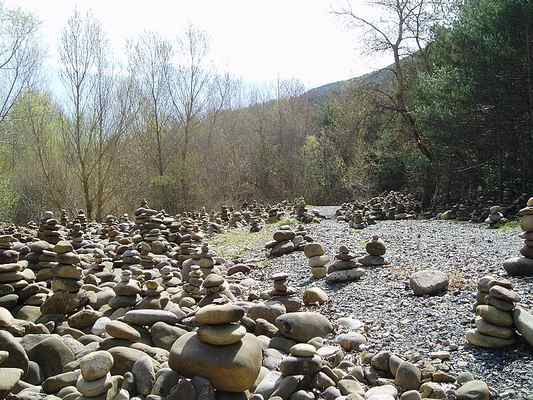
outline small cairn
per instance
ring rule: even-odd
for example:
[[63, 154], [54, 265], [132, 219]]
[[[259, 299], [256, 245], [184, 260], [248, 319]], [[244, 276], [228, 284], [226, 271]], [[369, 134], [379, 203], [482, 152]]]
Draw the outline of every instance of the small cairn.
[[250, 229], [249, 232], [252, 233], [256, 233], [262, 230], [263, 228], [263, 227], [260, 222], [260, 219], [258, 218], [253, 218], [251, 221]]
[[227, 288], [228, 286], [226, 280], [222, 276], [215, 273], [212, 273], [206, 276], [202, 284], [201, 291], [204, 296], [198, 303], [200, 307], [217, 302], [220, 303], [226, 303], [234, 300], [234, 297], [231, 293]]
[[334, 258], [335, 258], [334, 262], [328, 266], [328, 269], [326, 279], [329, 282], [339, 282], [354, 281], [360, 279], [364, 274], [366, 272], [359, 263], [355, 261], [356, 255], [350, 252], [350, 251], [346, 246], [342, 245]]
[[203, 282], [203, 274], [201, 270], [199, 265], [193, 265], [190, 267], [190, 271], [187, 276], [187, 283], [183, 284], [184, 297], [189, 297], [199, 301], [202, 297], [201, 289]]
[[112, 386], [112, 378], [110, 372], [113, 365], [113, 357], [108, 351], [96, 351], [82, 357], [79, 362], [80, 368], [80, 374], [76, 383], [76, 388], [81, 395], [86, 399], [99, 398], [105, 397], [105, 395]]
[[129, 270], [122, 270], [121, 275], [120, 282], [116, 284], [113, 288], [116, 296], [109, 301], [109, 305], [113, 310], [121, 308], [131, 308], [135, 306], [141, 299], [139, 295], [141, 289], [138, 282], [132, 279], [132, 272]]
[[165, 298], [166, 301], [162, 305], [161, 291], [162, 293], [163, 289], [156, 280], [149, 280], [144, 283], [146, 288], [143, 293], [143, 299], [134, 307], [137, 309], [154, 309], [161, 310], [168, 301], [168, 298]]
[[499, 206], [492, 206], [489, 210], [489, 214], [485, 221], [485, 223], [489, 224], [489, 228], [491, 229], [495, 229], [497, 228], [507, 221], [502, 212], [504, 210], [503, 207]]
[[386, 247], [384, 241], [376, 235], [374, 235], [371, 240], [366, 243], [365, 248], [367, 255], [356, 260], [361, 264], [368, 267], [378, 266], [382, 266], [386, 264], [386, 260], [382, 257], [386, 254]]
[[292, 346], [289, 350], [289, 355], [282, 360], [279, 366], [280, 371], [283, 377], [292, 376], [305, 376], [310, 381], [318, 374], [322, 367], [322, 358], [317, 354], [317, 350], [314, 345], [306, 343], [299, 343]]
[[181, 282], [180, 274], [177, 271], [176, 275], [173, 271], [173, 268], [169, 265], [165, 265], [160, 269], [161, 274], [160, 283], [167, 291], [173, 292], [172, 288], [177, 288]]
[[273, 282], [273, 289], [262, 294], [261, 297], [266, 300], [270, 300], [270, 302], [279, 303], [284, 305], [287, 312], [298, 312], [302, 306], [302, 301], [297, 296], [296, 290], [288, 285], [289, 274], [281, 272], [274, 274], [271, 278]]
[[485, 276], [479, 280], [477, 302], [475, 309], [477, 315], [475, 320], [476, 328], [467, 331], [466, 336], [466, 340], [471, 344], [475, 346], [487, 348], [499, 348], [515, 344], [516, 340], [515, 329], [513, 319], [513, 311], [516, 303], [520, 301], [518, 294], [512, 290], [513, 288], [511, 282], [505, 279], [499, 279], [492, 276]]
[[277, 257], [288, 254], [295, 251], [296, 247], [293, 240], [296, 236], [295, 232], [287, 225], [282, 225], [278, 230], [274, 232], [273, 237], [274, 241], [268, 242], [265, 246], [265, 248], [270, 250], [269, 257]]
[[329, 263], [330, 259], [325, 253], [323, 246], [319, 243], [309, 243], [304, 246], [304, 253], [308, 260], [313, 278], [318, 279], [325, 277], [327, 273], [327, 269], [326, 265]]
[[53, 276], [52, 285], [53, 295], [44, 302], [41, 308], [42, 314], [58, 314], [69, 315], [74, 313], [89, 303], [89, 297], [85, 291], [81, 290], [83, 275], [83, 271], [80, 265], [80, 256], [75, 252], [71, 243], [67, 241], [60, 241], [54, 246], [53, 251], [56, 255], [56, 261], [51, 271]]
[[[11, 248], [17, 239], [10, 235], [2, 235], [0, 238], [0, 252], [1, 256], [0, 265], [0, 306], [12, 311], [22, 299], [19, 296], [19, 291], [26, 288], [30, 284], [34, 282], [36, 278], [35, 274], [31, 269], [27, 268], [29, 261], [19, 260], [19, 252]], [[38, 303], [30, 305], [42, 305], [42, 296], [34, 299]]]
[[362, 211], [357, 210], [352, 213], [352, 216], [350, 222], [350, 227], [354, 229], [362, 229], [367, 228], [368, 224], [365, 219]]
[[44, 240], [50, 243], [55, 244], [62, 240], [63, 240], [64, 234], [62, 227], [57, 219], [53, 218], [53, 214], [50, 210], [44, 213], [43, 218], [39, 227], [38, 236], [39, 239]]
[[520, 236], [524, 241], [524, 246], [520, 249], [521, 256], [508, 259], [504, 261], [503, 266], [509, 275], [514, 276], [533, 276], [533, 197], [527, 201], [527, 206], [519, 211], [520, 219], [520, 225], [523, 232]]

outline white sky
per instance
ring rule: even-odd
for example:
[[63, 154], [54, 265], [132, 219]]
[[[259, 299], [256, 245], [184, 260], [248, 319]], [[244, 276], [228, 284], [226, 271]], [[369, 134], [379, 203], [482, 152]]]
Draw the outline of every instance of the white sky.
[[390, 64], [391, 60], [383, 56], [363, 57], [356, 32], [346, 30], [341, 21], [330, 13], [335, 0], [128, 0], [3, 0], [8, 7], [19, 6], [35, 13], [42, 22], [41, 32], [52, 66], [57, 58], [56, 50], [59, 34], [75, 7], [82, 12], [90, 9], [102, 23], [114, 48], [122, 50], [126, 40], [145, 30], [154, 30], [169, 38], [174, 38], [190, 23], [206, 31], [210, 37], [211, 58], [217, 69], [228, 71], [250, 83], [263, 83], [277, 79], [298, 78], [309, 88], [339, 80], [348, 79]]

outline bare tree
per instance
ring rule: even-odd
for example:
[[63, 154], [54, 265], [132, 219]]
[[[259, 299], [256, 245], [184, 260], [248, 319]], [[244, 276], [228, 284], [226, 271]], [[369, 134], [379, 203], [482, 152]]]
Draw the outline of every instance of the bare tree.
[[187, 206], [189, 199], [187, 160], [192, 132], [195, 128], [199, 118], [206, 109], [207, 99], [206, 93], [209, 86], [211, 75], [207, 63], [209, 45], [206, 33], [189, 24], [184, 34], [177, 42], [177, 63], [167, 68], [167, 81], [172, 107], [172, 115], [179, 123], [183, 131], [183, 141], [181, 147], [181, 168], [180, 175], [183, 206]]
[[15, 103], [23, 91], [32, 81], [35, 76], [41, 61], [41, 53], [37, 45], [36, 38], [36, 34], [39, 24], [37, 20], [30, 14], [18, 9], [7, 9], [0, 0], [0, 124], [4, 121]]
[[369, 49], [373, 52], [391, 52], [394, 62], [392, 70], [394, 77], [394, 93], [391, 95], [384, 90], [379, 93], [389, 100], [388, 108], [400, 115], [405, 127], [412, 137], [421, 153], [430, 160], [432, 159], [431, 147], [427, 140], [416, 124], [415, 118], [409, 107], [407, 99], [407, 79], [406, 64], [402, 59], [409, 55], [423, 59], [424, 66], [429, 69], [428, 53], [428, 44], [431, 37], [431, 30], [440, 17], [437, 11], [441, 9], [438, 1], [426, 0], [372, 0], [367, 3], [373, 10], [374, 18], [364, 16], [362, 12], [355, 12], [349, 0], [342, 9], [332, 11], [336, 15], [342, 17], [350, 24], [363, 31], [363, 38], [367, 41]]
[[124, 93], [124, 87], [119, 86], [107, 58], [108, 43], [100, 23], [90, 14], [82, 17], [76, 10], [60, 36], [60, 59], [62, 64], [61, 77], [68, 95], [68, 101], [65, 106], [62, 133], [65, 146], [65, 155], [73, 167], [79, 182], [87, 214], [90, 219], [97, 210], [97, 217], [101, 218], [103, 208], [110, 195], [111, 189], [107, 187], [109, 182], [108, 178], [118, 144], [128, 125], [131, 106], [128, 93]]

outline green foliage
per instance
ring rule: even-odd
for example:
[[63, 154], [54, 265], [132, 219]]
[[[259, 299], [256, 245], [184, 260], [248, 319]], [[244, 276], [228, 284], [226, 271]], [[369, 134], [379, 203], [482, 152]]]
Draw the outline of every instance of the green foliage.
[[0, 177], [0, 222], [13, 222], [16, 211], [16, 206], [19, 199], [18, 195], [13, 189], [10, 178], [4, 177]]

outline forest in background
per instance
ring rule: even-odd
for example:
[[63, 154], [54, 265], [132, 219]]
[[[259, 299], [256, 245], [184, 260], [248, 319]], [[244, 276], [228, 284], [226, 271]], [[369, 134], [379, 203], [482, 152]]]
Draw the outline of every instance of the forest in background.
[[371, 0], [383, 12], [377, 21], [367, 19], [348, 7], [332, 11], [342, 23], [354, 29], [354, 40], [364, 41], [369, 52], [386, 52], [392, 60], [386, 71], [339, 84], [327, 92], [308, 91], [296, 80], [274, 82], [271, 89], [253, 88], [227, 72], [215, 70], [209, 63], [209, 40], [205, 33], [191, 25], [173, 41], [149, 31], [127, 41], [123, 59], [111, 52], [103, 26], [90, 14], [73, 13], [58, 39], [60, 97], [47, 85], [43, 69], [45, 56], [38, 39], [38, 17], [0, 5], [0, 220], [23, 222], [37, 218], [47, 209], [85, 210], [89, 218], [101, 219], [108, 213], [132, 212], [144, 198], [152, 207], [174, 212], [238, 204], [245, 200], [272, 201], [303, 196], [310, 204], [334, 204], [367, 197], [385, 190], [404, 190], [418, 194], [427, 204], [462, 201], [487, 193], [500, 199], [506, 189], [516, 193], [533, 191], [533, 149], [531, 59], [532, 8], [527, 0], [428, 1], [424, 0]]

